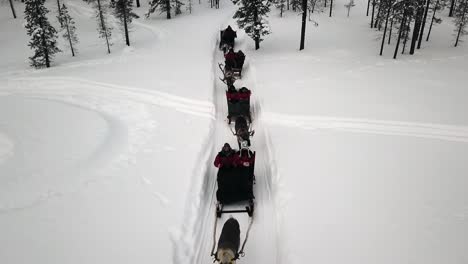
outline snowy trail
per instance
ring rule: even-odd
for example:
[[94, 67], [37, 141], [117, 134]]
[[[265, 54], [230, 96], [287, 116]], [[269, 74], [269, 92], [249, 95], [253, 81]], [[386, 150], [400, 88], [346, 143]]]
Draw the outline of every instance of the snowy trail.
[[468, 142], [468, 126], [463, 126], [447, 125], [427, 123], [392, 121], [334, 117], [310, 116], [299, 116], [283, 114], [268, 112], [263, 115], [264, 120], [270, 124], [290, 127], [294, 127], [308, 130], [323, 129], [330, 130], [347, 131], [357, 133], [363, 133], [385, 135], [403, 136], [434, 139], [459, 142]]
[[[200, 195], [190, 202], [190, 215], [196, 217], [190, 217], [192, 222], [187, 227], [187, 243], [176, 246], [176, 257], [186, 256], [194, 260], [189, 263], [212, 263], [213, 259], [210, 255], [213, 244], [213, 230], [215, 222], [216, 186], [216, 179], [217, 171], [213, 164], [214, 158], [222, 145], [227, 142], [234, 146], [238, 145], [227, 124], [227, 107], [225, 95], [226, 86], [217, 78], [221, 75], [217, 63], [225, 61], [220, 50], [215, 45], [213, 57], [213, 84], [214, 88], [213, 95], [215, 103], [216, 115], [210, 135], [206, 144], [206, 154], [201, 156], [203, 167], [200, 172], [203, 179], [201, 185], [196, 187]], [[237, 87], [247, 86], [252, 89], [251, 109], [253, 116], [253, 127], [256, 132], [252, 140], [252, 145], [251, 149], [257, 153], [255, 170], [256, 182], [254, 186], [255, 204], [254, 220], [245, 249], [246, 256], [242, 258], [237, 263], [279, 263], [277, 217], [273, 192], [273, 176], [276, 172], [276, 166], [273, 158], [268, 134], [260, 119], [261, 108], [255, 97], [255, 78], [248, 65], [246, 65], [242, 80], [236, 82]], [[244, 239], [249, 219], [246, 213], [242, 214], [231, 214], [241, 223], [241, 239]], [[219, 237], [222, 226], [231, 215], [227, 214], [218, 219], [216, 242]], [[175, 259], [174, 263], [185, 263], [183, 259]], [[215, 43], [218, 35], [216, 34], [212, 41]], [[189, 248], [191, 244], [195, 248]]]

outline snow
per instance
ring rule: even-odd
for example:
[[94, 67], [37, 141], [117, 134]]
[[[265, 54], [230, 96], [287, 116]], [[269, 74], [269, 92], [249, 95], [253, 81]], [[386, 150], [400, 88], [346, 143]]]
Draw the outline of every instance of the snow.
[[[225, 120], [227, 109], [218, 64], [223, 57], [216, 44], [220, 28], [235, 24], [232, 18], [236, 7], [224, 0], [219, 10], [207, 8], [206, 3], [193, 5], [193, 12], [167, 21], [164, 14], [134, 20], [130, 36], [132, 47], [126, 47], [116, 19], [110, 19], [114, 27], [112, 53], [107, 55], [105, 44], [98, 37], [93, 9], [82, 1], [67, 1], [70, 13], [76, 20], [79, 56], [73, 58], [60, 39], [63, 52], [57, 55], [52, 68], [37, 70], [30, 68], [27, 59], [30, 54], [22, 19], [12, 20], [8, 8], [0, 8], [0, 29], [2, 33], [0, 69], [0, 253], [0, 263], [209, 263], [213, 237], [216, 170], [211, 163], [224, 142], [237, 145]], [[246, 256], [237, 263], [387, 263], [462, 264], [468, 262], [468, 196], [466, 192], [468, 165], [468, 133], [466, 77], [468, 45], [452, 48], [452, 29], [448, 19], [433, 28], [432, 39], [412, 56], [402, 55], [393, 61], [393, 44], [385, 47], [384, 56], [378, 56], [380, 33], [370, 29], [365, 14], [366, 1], [357, 1], [348, 19], [344, 1], [335, 1], [334, 17], [328, 18], [328, 12], [311, 17], [320, 25], [307, 24], [306, 50], [298, 52], [301, 16], [287, 10], [280, 19], [278, 10], [273, 7], [269, 20], [272, 32], [255, 52], [253, 41], [239, 29], [236, 45], [248, 56], [242, 78], [236, 85], [249, 87], [253, 91], [252, 110], [254, 115], [252, 149], [257, 151], [254, 223], [246, 247]], [[236, 215], [241, 224], [242, 239], [245, 234], [248, 220], [247, 215]], [[57, 26], [54, 2], [49, 2], [52, 25]], [[137, 12], [142, 18], [148, 7], [145, 1]], [[227, 215], [218, 221], [218, 232]], [[15, 2], [17, 11], [23, 8]]]

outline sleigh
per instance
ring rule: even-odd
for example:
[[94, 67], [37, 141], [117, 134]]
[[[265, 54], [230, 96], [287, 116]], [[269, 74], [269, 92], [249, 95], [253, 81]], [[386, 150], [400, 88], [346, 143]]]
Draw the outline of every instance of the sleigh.
[[250, 99], [251, 91], [246, 88], [242, 88], [238, 91], [234, 90], [230, 90], [226, 91], [226, 97], [228, 109], [228, 114], [227, 118], [228, 118], [230, 124], [233, 120], [236, 121], [238, 117], [243, 117], [251, 123], [252, 117], [251, 119], [250, 104]]
[[[218, 218], [224, 213], [247, 213], [251, 218], [254, 211], [254, 203], [253, 186], [255, 182], [254, 170], [255, 164], [255, 152], [248, 150], [241, 150], [240, 152], [244, 157], [244, 162], [238, 166], [226, 168], [222, 167], [219, 169], [217, 177], [218, 189], [216, 193], [216, 197], [218, 202], [216, 208], [216, 214]], [[225, 209], [225, 207], [232, 205], [245, 205], [245, 209]]]
[[241, 79], [242, 77], [242, 72], [245, 60], [245, 55], [242, 51], [238, 51], [237, 53], [236, 51], [236, 59], [228, 61], [227, 59], [225, 62], [224, 71], [227, 72], [231, 72], [234, 78]]

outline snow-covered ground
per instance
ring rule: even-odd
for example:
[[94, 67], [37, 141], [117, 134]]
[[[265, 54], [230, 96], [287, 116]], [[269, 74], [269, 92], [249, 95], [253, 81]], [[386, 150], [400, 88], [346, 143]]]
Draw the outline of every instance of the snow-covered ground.
[[[230, 23], [234, 7], [222, 0], [220, 11], [195, 4], [193, 12], [167, 22], [163, 15], [135, 21], [131, 37], [132, 47], [124, 47], [121, 35], [115, 31], [111, 55], [107, 55], [105, 46], [97, 37], [93, 12], [84, 1], [67, 1], [78, 26], [79, 56], [73, 59], [66, 50], [57, 56], [52, 68], [37, 71], [28, 67], [29, 52], [22, 19], [12, 20], [6, 4], [0, 7], [1, 55], [0, 74], [0, 263], [210, 263], [214, 209], [215, 171], [211, 161], [223, 142], [235, 142], [225, 122], [226, 108], [222, 83], [216, 79], [220, 74], [217, 64], [222, 58], [215, 45], [219, 29]], [[256, 185], [257, 211], [244, 258], [238, 263], [404, 263], [468, 263], [468, 196], [466, 192], [468, 167], [468, 93], [466, 89], [468, 64], [467, 57], [468, 45], [452, 48], [452, 32], [448, 21], [432, 30], [432, 40], [413, 56], [405, 55], [393, 61], [393, 46], [386, 47], [384, 57], [378, 56], [380, 43], [375, 32], [369, 29], [363, 1], [359, 1], [347, 19], [343, 1], [336, 1], [335, 18], [323, 14], [314, 16], [320, 27], [308, 24], [306, 50], [298, 52], [300, 16], [289, 11], [281, 19], [273, 8], [270, 20], [273, 33], [262, 42], [260, 51], [253, 51], [253, 42], [241, 32], [237, 43], [247, 56], [244, 76], [237, 86], [244, 85], [253, 90], [254, 129], [253, 149], [257, 151]], [[244, 234], [246, 218], [239, 216]], [[146, 2], [142, 1], [141, 15], [147, 10]], [[55, 11], [53, 0], [49, 5]]]
[[319, 24], [318, 28], [308, 25], [305, 51], [299, 52], [299, 17], [291, 13], [280, 19], [276, 17], [271, 19], [272, 35], [265, 40], [259, 52], [246, 51], [253, 56], [250, 67], [257, 79], [256, 95], [260, 98], [263, 106], [263, 118], [271, 135], [278, 171], [277, 192], [278, 210], [282, 216], [281, 233], [283, 263], [300, 263], [305, 261], [315, 263], [468, 263], [468, 196], [466, 192], [468, 165], [468, 93], [466, 83], [468, 45], [453, 48], [451, 25], [448, 20], [433, 29], [431, 43], [424, 42], [422, 49], [413, 56], [405, 55], [393, 60], [393, 45], [385, 48], [383, 57], [378, 56], [380, 41], [375, 40], [379, 33], [370, 30], [365, 11], [366, 1], [359, 1], [348, 19], [342, 2], [338, 1], [332, 19], [326, 14], [313, 17]]

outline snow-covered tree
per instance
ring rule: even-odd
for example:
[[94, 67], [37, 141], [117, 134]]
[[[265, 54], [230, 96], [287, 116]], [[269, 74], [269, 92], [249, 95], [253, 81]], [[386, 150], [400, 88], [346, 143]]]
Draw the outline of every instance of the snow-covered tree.
[[75, 30], [76, 30], [75, 23], [71, 16], [69, 14], [67, 6], [63, 3], [60, 9], [60, 14], [59, 12], [58, 20], [61, 21], [63, 34], [63, 38], [67, 41], [69, 46], [71, 50], [72, 56], [76, 56], [75, 55], [76, 48], [75, 47], [78, 42], [78, 39]]
[[454, 18], [455, 16], [454, 22], [456, 26], [455, 33], [456, 31], [456, 38], [455, 47], [457, 47], [459, 42], [461, 42], [460, 37], [461, 36], [468, 34], [466, 27], [468, 23], [468, 0], [460, 0], [454, 11]]
[[285, 9], [286, 7], [286, 0], [277, 0], [275, 1], [275, 5], [280, 11], [280, 17], [282, 17]]
[[260, 49], [260, 43], [266, 35], [270, 34], [270, 30], [268, 22], [266, 19], [270, 10], [271, 2], [270, 0], [232, 0], [234, 4], [238, 5], [239, 7], [234, 16], [237, 21], [238, 26], [246, 32], [255, 42], [255, 49]]
[[171, 19], [171, 4], [170, 0], [150, 0], [149, 3], [150, 7], [146, 15], [147, 18], [158, 9], [159, 9], [161, 13], [167, 12], [166, 13], [166, 15], [167, 19]]
[[108, 53], [110, 53], [110, 46], [112, 45], [111, 40], [112, 27], [108, 24], [107, 6], [105, 2], [105, 0], [97, 0], [95, 3], [96, 12], [96, 16], [98, 24], [98, 29], [99, 37], [105, 39]]
[[146, 15], [147, 18], [158, 9], [162, 13], [166, 13], [166, 15], [167, 19], [171, 19], [171, 11], [174, 10], [175, 15], [181, 14], [181, 7], [185, 4], [178, 0], [150, 0], [149, 3], [150, 7]]
[[61, 51], [57, 46], [57, 32], [55, 28], [51, 26], [46, 16], [49, 11], [44, 7], [45, 0], [25, 0], [25, 16], [26, 22], [25, 27], [29, 36], [31, 36], [31, 39], [28, 45], [34, 51], [34, 55], [29, 58], [31, 62], [31, 66], [38, 68], [44, 67], [50, 67], [50, 63], [54, 55]]
[[182, 13], [181, 7], [185, 4], [183, 3], [179, 0], [173, 0], [174, 9], [175, 11], [175, 15], [178, 15]]
[[349, 17], [350, 12], [351, 8], [355, 6], [355, 4], [354, 0], [349, 0], [349, 2], [348, 3], [344, 5], [347, 10], [347, 17]]
[[302, 0], [290, 0], [290, 5], [293, 11], [301, 11], [302, 9]]
[[129, 27], [133, 19], [134, 18], [138, 18], [139, 16], [132, 11], [133, 5], [133, 0], [114, 0], [111, 2], [111, 6], [113, 9], [115, 17], [119, 19], [120, 23], [123, 27], [123, 29], [125, 37], [126, 45], [130, 47], [129, 32]]

